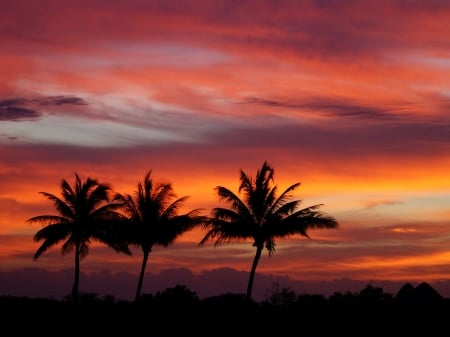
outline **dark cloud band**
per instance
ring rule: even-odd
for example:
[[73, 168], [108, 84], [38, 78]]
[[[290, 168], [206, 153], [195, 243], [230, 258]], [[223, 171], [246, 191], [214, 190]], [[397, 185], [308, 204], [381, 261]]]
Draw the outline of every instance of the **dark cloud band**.
[[61, 95], [59, 96], [50, 96], [46, 97], [29, 99], [30, 98], [13, 98], [0, 100], [0, 121], [9, 121], [32, 120], [39, 119], [43, 114], [34, 106], [51, 106], [74, 105], [74, 106], [87, 105], [88, 103], [81, 98], [73, 96], [65, 96]]

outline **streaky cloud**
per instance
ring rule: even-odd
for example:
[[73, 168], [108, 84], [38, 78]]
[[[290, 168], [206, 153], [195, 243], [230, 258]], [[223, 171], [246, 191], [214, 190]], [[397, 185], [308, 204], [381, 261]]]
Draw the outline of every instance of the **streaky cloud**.
[[51, 96], [39, 98], [12, 98], [0, 100], [0, 121], [24, 121], [37, 120], [43, 115], [41, 111], [39, 111], [39, 106], [52, 106], [73, 105], [77, 106], [84, 105], [89, 105], [86, 101], [80, 97], [59, 95], [60, 96]]
[[88, 105], [88, 103], [83, 99], [78, 97], [72, 96], [51, 96], [39, 99], [35, 99], [39, 104], [44, 106], [49, 105], [54, 105], [58, 106], [65, 105]]
[[11, 121], [32, 120], [39, 119], [42, 114], [38, 111], [26, 108], [21, 107], [4, 105], [0, 103], [0, 121]]
[[319, 97], [298, 102], [281, 101], [256, 97], [246, 97], [242, 103], [247, 104], [258, 104], [282, 108], [295, 109], [312, 110], [328, 117], [351, 117], [365, 119], [369, 119], [374, 121], [385, 120], [397, 120], [400, 118], [390, 109], [386, 109], [368, 105], [357, 104], [350, 101], [329, 98], [323, 97]]

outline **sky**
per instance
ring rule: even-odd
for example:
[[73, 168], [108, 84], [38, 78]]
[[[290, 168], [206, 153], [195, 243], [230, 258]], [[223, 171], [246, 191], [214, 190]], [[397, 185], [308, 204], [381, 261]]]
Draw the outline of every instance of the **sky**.
[[[42, 226], [25, 222], [29, 217], [55, 212], [50, 201], [38, 193], [43, 191], [59, 195], [61, 179], [74, 182], [74, 173], [111, 184], [115, 192], [132, 193], [149, 169], [155, 181], [170, 181], [178, 197], [189, 196], [184, 210], [199, 208], [206, 214], [214, 207], [227, 205], [219, 201], [213, 188], [221, 184], [237, 193], [240, 169], [253, 176], [265, 160], [275, 169], [274, 181], [280, 191], [300, 181], [293, 198], [301, 200], [304, 207], [322, 203], [322, 211], [338, 219], [339, 228], [309, 231], [310, 238], [293, 237], [277, 240], [276, 252], [270, 257], [264, 252], [256, 273], [306, 282], [330, 282], [340, 280], [411, 282], [446, 282], [450, 280], [450, 39], [450, 2], [441, 0], [419, 1], [337, 1], [318, 0], [294, 1], [118, 0], [108, 1], [2, 0], [0, 22], [0, 278], [11, 280], [24, 271], [55, 272], [73, 268], [73, 256], [61, 256], [58, 245], [35, 261], [31, 258], [39, 246], [32, 237]], [[214, 247], [213, 241], [199, 248], [198, 244], [205, 233], [197, 229], [184, 234], [171, 247], [154, 247], [146, 272], [156, 274], [173, 269], [197, 274], [226, 269], [249, 273], [255, 251], [249, 241]], [[138, 249], [129, 257], [95, 243], [81, 266], [82, 273], [138, 274], [142, 257]], [[14, 290], [0, 285], [0, 294]], [[153, 282], [148, 276], [144, 290]]]

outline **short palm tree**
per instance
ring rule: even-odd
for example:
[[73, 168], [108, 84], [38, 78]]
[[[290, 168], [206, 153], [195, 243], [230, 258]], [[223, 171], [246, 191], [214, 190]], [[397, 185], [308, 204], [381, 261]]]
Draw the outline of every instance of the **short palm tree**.
[[150, 254], [154, 245], [158, 245], [166, 247], [174, 243], [177, 238], [187, 231], [207, 221], [207, 217], [199, 215], [200, 210], [196, 209], [181, 215], [178, 214], [179, 208], [183, 206], [188, 197], [177, 198], [171, 183], [165, 182], [154, 182], [151, 176], [151, 169], [146, 174], [143, 181], [138, 181], [136, 190], [133, 195], [125, 194], [121, 195], [124, 205], [123, 210], [128, 220], [128, 234], [127, 239], [129, 244], [140, 248], [143, 253], [143, 257], [134, 301], [138, 301], [141, 295], [143, 281], [148, 260]]
[[116, 251], [130, 255], [131, 251], [119, 235], [121, 214], [116, 211], [122, 204], [110, 199], [111, 188], [109, 184], [100, 183], [96, 180], [88, 177], [84, 182], [75, 172], [75, 182], [72, 187], [64, 178], [60, 185], [62, 198], [46, 192], [38, 192], [53, 202], [58, 215], [40, 215], [27, 219], [28, 223], [40, 223], [46, 226], [36, 232], [33, 238], [36, 242], [43, 241], [33, 256], [33, 260], [36, 260], [46, 251], [62, 241], [61, 254], [63, 255], [75, 251], [75, 260], [74, 281], [71, 295], [74, 302], [78, 301], [79, 293], [80, 261], [88, 255], [91, 241], [96, 241], [107, 245]]
[[217, 207], [212, 210], [212, 221], [205, 223], [202, 227], [207, 230], [206, 234], [200, 242], [200, 246], [204, 245], [208, 240], [216, 239], [214, 246], [225, 243], [236, 242], [247, 239], [251, 239], [256, 250], [249, 277], [246, 295], [247, 300], [251, 300], [255, 272], [264, 247], [268, 250], [270, 257], [275, 251], [275, 239], [288, 237], [297, 234], [309, 238], [308, 229], [317, 228], [338, 228], [338, 223], [334, 218], [319, 211], [322, 204], [312, 206], [298, 210], [301, 200], [290, 200], [292, 191], [298, 187], [301, 183], [296, 183], [287, 188], [280, 196], [276, 197], [277, 187], [273, 186], [274, 169], [265, 161], [254, 179], [241, 170], [240, 175], [240, 185], [237, 193], [243, 192], [243, 199], [225, 187], [217, 186], [215, 189], [220, 200], [230, 203], [230, 208]]

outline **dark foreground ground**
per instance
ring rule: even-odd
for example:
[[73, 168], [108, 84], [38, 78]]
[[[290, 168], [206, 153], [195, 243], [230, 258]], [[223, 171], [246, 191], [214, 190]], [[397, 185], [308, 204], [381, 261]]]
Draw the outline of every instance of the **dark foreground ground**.
[[81, 294], [77, 302], [70, 297], [63, 300], [35, 298], [0, 296], [0, 316], [3, 336], [27, 336], [35, 334], [41, 336], [156, 336], [253, 336], [303, 336], [308, 337], [329, 336], [444, 337], [450, 337], [450, 299], [444, 298], [425, 282], [417, 287], [407, 284], [395, 295], [384, 293], [382, 289], [369, 286], [357, 293], [334, 294], [328, 298], [318, 295], [297, 295], [289, 289], [278, 289], [260, 303], [248, 300], [241, 294], [228, 294], [202, 299], [183, 285], [177, 286], [155, 294], [144, 294], [136, 301], [119, 301], [111, 296], [100, 298], [95, 294]]

